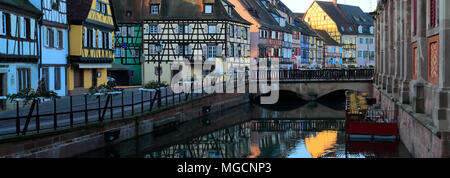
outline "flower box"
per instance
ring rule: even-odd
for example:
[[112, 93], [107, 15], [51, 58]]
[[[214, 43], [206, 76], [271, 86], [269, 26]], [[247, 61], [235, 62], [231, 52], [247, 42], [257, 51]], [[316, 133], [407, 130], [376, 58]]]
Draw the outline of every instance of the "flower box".
[[117, 91], [115, 92], [109, 92], [106, 94], [111, 95], [118, 95], [123, 93], [121, 91]]

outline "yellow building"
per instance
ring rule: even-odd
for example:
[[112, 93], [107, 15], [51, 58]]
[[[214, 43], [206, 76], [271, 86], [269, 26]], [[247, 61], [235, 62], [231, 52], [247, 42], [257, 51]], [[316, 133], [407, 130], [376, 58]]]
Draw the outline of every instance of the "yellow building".
[[318, 30], [323, 30], [327, 32], [332, 39], [343, 46], [343, 66], [357, 66], [356, 55], [356, 39], [357, 35], [355, 27], [342, 10], [342, 7], [346, 7], [348, 5], [337, 4], [336, 1], [330, 2], [318, 1], [314, 1], [303, 17], [303, 20], [310, 25], [313, 29]]
[[114, 31], [116, 30], [116, 26], [113, 9], [109, 0], [73, 0], [67, 2], [68, 17], [70, 26], [69, 35], [69, 55], [67, 73], [67, 89], [70, 95], [85, 91], [94, 86], [98, 86], [107, 83], [107, 69], [111, 68], [114, 58]]

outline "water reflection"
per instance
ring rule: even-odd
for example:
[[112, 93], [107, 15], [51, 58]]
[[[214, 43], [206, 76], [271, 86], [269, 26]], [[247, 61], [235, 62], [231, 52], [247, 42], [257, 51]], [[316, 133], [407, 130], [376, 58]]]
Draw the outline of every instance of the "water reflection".
[[204, 118], [188, 122], [178, 126], [175, 131], [161, 135], [150, 134], [102, 149], [81, 155], [78, 157], [126, 157], [149, 158], [356, 158], [379, 157], [410, 157], [404, 146], [397, 143], [368, 143], [346, 142], [344, 131], [344, 120], [345, 113], [341, 110], [332, 109], [320, 103], [316, 103], [312, 105], [305, 104], [298, 108], [281, 111], [249, 104], [234, 108], [224, 112], [208, 116], [212, 123], [207, 125], [202, 122]]

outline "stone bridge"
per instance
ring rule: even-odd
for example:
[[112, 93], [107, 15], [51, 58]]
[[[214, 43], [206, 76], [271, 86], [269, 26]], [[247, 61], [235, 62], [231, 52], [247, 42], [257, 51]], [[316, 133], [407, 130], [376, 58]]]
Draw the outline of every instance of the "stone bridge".
[[[349, 90], [372, 93], [372, 88], [374, 69], [324, 69], [320, 70], [292, 70], [286, 71], [282, 70], [278, 71], [259, 71], [259, 76], [255, 71], [251, 76], [251, 82], [257, 82], [262, 85], [262, 87], [255, 96], [256, 98], [270, 89], [266, 86], [271, 86], [279, 91], [288, 91], [296, 93], [303, 99], [308, 101], [315, 100], [333, 92], [343, 90]], [[267, 85], [263, 84], [267, 82]]]

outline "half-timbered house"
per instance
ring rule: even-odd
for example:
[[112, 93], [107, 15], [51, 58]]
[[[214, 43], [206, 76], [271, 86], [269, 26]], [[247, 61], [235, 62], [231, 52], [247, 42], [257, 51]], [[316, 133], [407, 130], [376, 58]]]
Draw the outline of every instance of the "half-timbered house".
[[40, 46], [42, 53], [40, 63], [40, 77], [44, 80], [46, 89], [54, 91], [63, 97], [66, 93], [66, 72], [68, 52], [68, 32], [67, 9], [66, 0], [31, 0], [29, 1], [42, 12], [42, 24], [40, 27]]
[[141, 10], [142, 0], [112, 0], [116, 16], [117, 24], [119, 28], [115, 36], [115, 61], [112, 68], [108, 71], [119, 85], [142, 85], [142, 57], [143, 51], [142, 49], [143, 35], [141, 17]]
[[313, 29], [318, 30], [325, 30], [336, 41], [342, 45], [343, 49], [343, 65], [351, 67], [351, 66], [356, 67], [357, 65], [357, 45], [356, 41], [357, 37], [357, 32], [355, 26], [349, 18], [345, 14], [342, 9], [342, 7], [348, 7], [345, 5], [337, 4], [337, 0], [333, 0], [333, 2], [318, 1], [314, 1], [305, 14], [303, 20], [310, 25]]
[[[195, 80], [199, 80], [208, 73], [213, 72], [220, 75], [225, 73], [233, 69], [242, 70], [249, 65], [248, 57], [250, 56], [250, 42], [249, 29], [250, 23], [242, 18], [236, 11], [233, 5], [226, 0], [145, 0], [142, 5], [142, 9], [144, 41], [143, 47], [145, 63], [143, 65], [144, 83], [151, 81], [171, 82], [172, 77], [180, 71], [192, 71], [195, 76]], [[212, 67], [209, 71], [201, 71], [192, 69], [193, 64], [203, 63], [211, 61]], [[187, 59], [191, 65], [184, 65], [187, 63], [178, 63], [184, 59]]]
[[116, 30], [116, 26], [113, 9], [110, 0], [72, 0], [67, 1], [68, 13], [68, 18], [70, 26], [69, 35], [69, 62], [67, 70], [67, 89], [69, 90], [69, 94], [73, 94], [85, 91], [93, 86], [98, 86], [107, 83], [107, 69], [112, 67], [114, 56], [114, 31]]
[[[17, 93], [21, 90], [29, 88], [37, 88], [39, 79], [38, 74], [38, 64], [40, 53], [40, 49], [38, 45], [38, 20], [41, 16], [41, 12], [27, 0], [0, 0], [0, 85], [0, 96]], [[0, 109], [6, 109], [6, 101], [0, 99]]]

